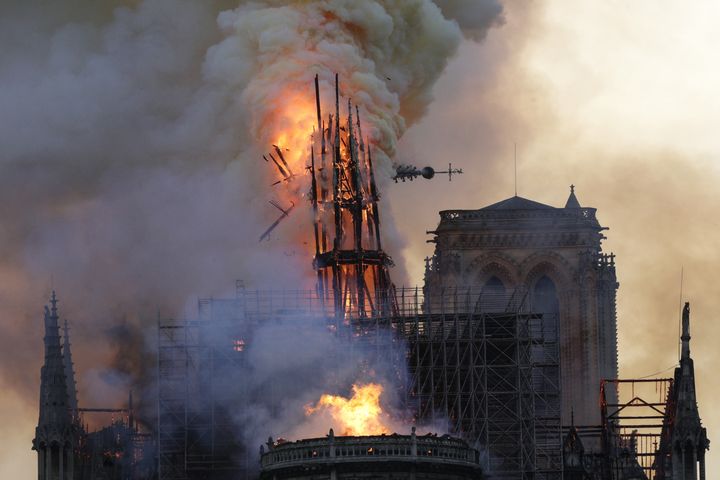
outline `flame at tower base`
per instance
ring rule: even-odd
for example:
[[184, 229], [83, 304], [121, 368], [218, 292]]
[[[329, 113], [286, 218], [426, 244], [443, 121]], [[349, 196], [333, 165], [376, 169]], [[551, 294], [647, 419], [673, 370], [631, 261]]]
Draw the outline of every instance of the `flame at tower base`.
[[384, 413], [380, 403], [380, 397], [383, 391], [382, 385], [373, 383], [362, 385], [356, 384], [352, 386], [353, 394], [351, 398], [327, 394], [322, 395], [315, 406], [306, 406], [306, 415], [312, 415], [324, 411], [329, 412], [336, 426], [340, 428], [342, 435], [378, 435], [391, 433], [390, 420], [388, 415]]

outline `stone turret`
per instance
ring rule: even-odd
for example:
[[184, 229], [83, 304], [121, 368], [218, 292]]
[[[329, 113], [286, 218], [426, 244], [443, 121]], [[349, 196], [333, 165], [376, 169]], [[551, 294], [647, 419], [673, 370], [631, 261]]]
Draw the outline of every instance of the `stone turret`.
[[694, 365], [690, 353], [690, 335], [689, 320], [690, 312], [689, 303], [685, 303], [682, 315], [682, 343], [680, 364], [675, 371], [674, 382], [675, 404], [675, 417], [672, 435], [672, 464], [673, 480], [694, 480], [698, 478], [698, 472], [700, 480], [705, 480], [705, 452], [709, 447], [706, 430], [702, 425], [698, 410], [695, 386]]
[[66, 375], [66, 362], [63, 355], [59, 331], [58, 300], [53, 290], [51, 300], [51, 308], [45, 307], [44, 321], [45, 335], [44, 339], [45, 349], [45, 359], [41, 371], [40, 403], [38, 424], [33, 442], [33, 449], [38, 452], [38, 480], [74, 480], [74, 452], [77, 436], [68, 395], [68, 383]]
[[568, 209], [569, 208], [582, 208], [575, 194], [574, 190], [575, 186], [571, 185], [570, 187], [571, 191], [565, 206], [564, 208]]

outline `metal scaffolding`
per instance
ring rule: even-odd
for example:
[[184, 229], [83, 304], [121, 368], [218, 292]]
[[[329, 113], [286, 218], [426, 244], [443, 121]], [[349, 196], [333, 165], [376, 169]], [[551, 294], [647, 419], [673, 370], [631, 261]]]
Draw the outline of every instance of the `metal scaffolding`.
[[[461, 436], [483, 452], [484, 469], [498, 478], [513, 479], [538, 478], [561, 478], [562, 465], [557, 321], [530, 312], [529, 300], [523, 292], [495, 295], [483, 294], [480, 289], [450, 289], [426, 298], [420, 289], [397, 289], [393, 315], [347, 318], [347, 311], [335, 315], [334, 301], [314, 291], [249, 291], [238, 285], [236, 298], [200, 300], [198, 321], [159, 322], [158, 378], [159, 382], [158, 448], [161, 479], [200, 479], [200, 472], [231, 473], [237, 478], [249, 475], [254, 444], [244, 448], [219, 405], [216, 383], [237, 385], [234, 404], [240, 410], [247, 399], [243, 389], [243, 351], [252, 342], [254, 330], [265, 322], [281, 319], [299, 322], [308, 317], [325, 318], [329, 331], [348, 343], [344, 355], [374, 352], [376, 361], [395, 366], [398, 388], [403, 389], [403, 398], [419, 424], [445, 424], [448, 432]], [[236, 461], [240, 451], [245, 461]]]
[[675, 382], [674, 378], [641, 378], [637, 379], [607, 379], [602, 381], [599, 394], [601, 418], [600, 425], [574, 425], [564, 427], [564, 434], [573, 432], [579, 437], [584, 448], [582, 463], [588, 478], [597, 479], [620, 480], [628, 478], [642, 478], [648, 480], [659, 480], [669, 478], [667, 469], [670, 464], [672, 428], [675, 422], [674, 414], [676, 403], [674, 396]]
[[404, 308], [406, 314], [393, 319], [394, 325], [408, 343], [407, 363], [410, 369], [409, 404], [416, 410], [418, 419], [432, 422], [447, 421], [450, 432], [458, 435], [485, 451], [485, 470], [497, 478], [561, 478], [562, 465], [561, 452], [560, 391], [559, 353], [556, 321], [530, 312], [526, 295], [518, 291], [507, 295], [478, 293], [473, 289], [448, 289], [435, 298], [424, 298], [424, 312], [412, 315]]
[[[226, 410], [227, 403], [219, 401], [217, 382], [223, 380], [223, 389], [232, 384], [237, 408], [243, 408], [243, 366], [241, 322], [229, 322], [211, 325], [204, 321], [163, 321], [158, 323], [158, 470], [160, 479], [183, 479], [206, 478], [209, 473], [215, 479], [246, 478], [248, 456], [245, 448], [239, 440], [231, 419], [231, 413]], [[227, 344], [217, 341], [217, 335], [229, 335]]]
[[[648, 378], [644, 379], [619, 379], [605, 380], [601, 385], [600, 399], [603, 424], [602, 434], [603, 448], [605, 454], [607, 478], [614, 480], [624, 478], [628, 471], [644, 475], [649, 480], [657, 478], [665, 478], [666, 446], [670, 440], [670, 428], [674, 422], [673, 415], [675, 399], [671, 396], [674, 382], [674, 378]], [[621, 401], [614, 400], [605, 395], [609, 385], [617, 388]]]

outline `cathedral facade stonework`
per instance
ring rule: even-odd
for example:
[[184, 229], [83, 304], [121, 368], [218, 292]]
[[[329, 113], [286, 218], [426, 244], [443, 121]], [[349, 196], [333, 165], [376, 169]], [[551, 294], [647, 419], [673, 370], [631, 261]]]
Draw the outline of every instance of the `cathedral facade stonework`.
[[491, 298], [493, 293], [524, 297], [533, 313], [541, 313], [551, 323], [556, 321], [559, 338], [563, 421], [567, 422], [573, 412], [577, 422], [590, 425], [600, 422], [597, 402], [601, 379], [617, 377], [616, 293], [619, 285], [616, 278], [614, 255], [603, 253], [601, 244], [604, 230], [596, 218], [596, 209], [581, 207], [571, 186], [571, 192], [564, 208], [557, 208], [516, 196], [478, 210], [453, 210], [440, 212], [441, 222], [433, 233], [436, 246], [434, 256], [428, 260], [425, 283], [426, 295], [453, 288], [478, 288], [481, 297]]

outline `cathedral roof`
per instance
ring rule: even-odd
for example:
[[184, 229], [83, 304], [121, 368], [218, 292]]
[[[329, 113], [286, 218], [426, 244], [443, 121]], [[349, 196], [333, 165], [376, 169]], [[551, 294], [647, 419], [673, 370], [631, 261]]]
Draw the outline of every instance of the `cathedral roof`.
[[492, 210], [531, 210], [546, 209], [555, 210], [555, 207], [544, 204], [521, 197], [517, 196], [512, 197], [480, 209], [481, 211]]
[[514, 196], [482, 208], [471, 210], [445, 210], [440, 212], [441, 221], [434, 233], [446, 232], [451, 233], [466, 233], [471, 231], [489, 233], [495, 233], [502, 231], [526, 232], [534, 235], [543, 232], [550, 232], [589, 231], [592, 238], [588, 239], [595, 247], [599, 246], [592, 242], [599, 242], [604, 237], [599, 232], [606, 229], [599, 224], [596, 215], [596, 208], [581, 207], [573, 191], [566, 207], [556, 207], [518, 196]]

